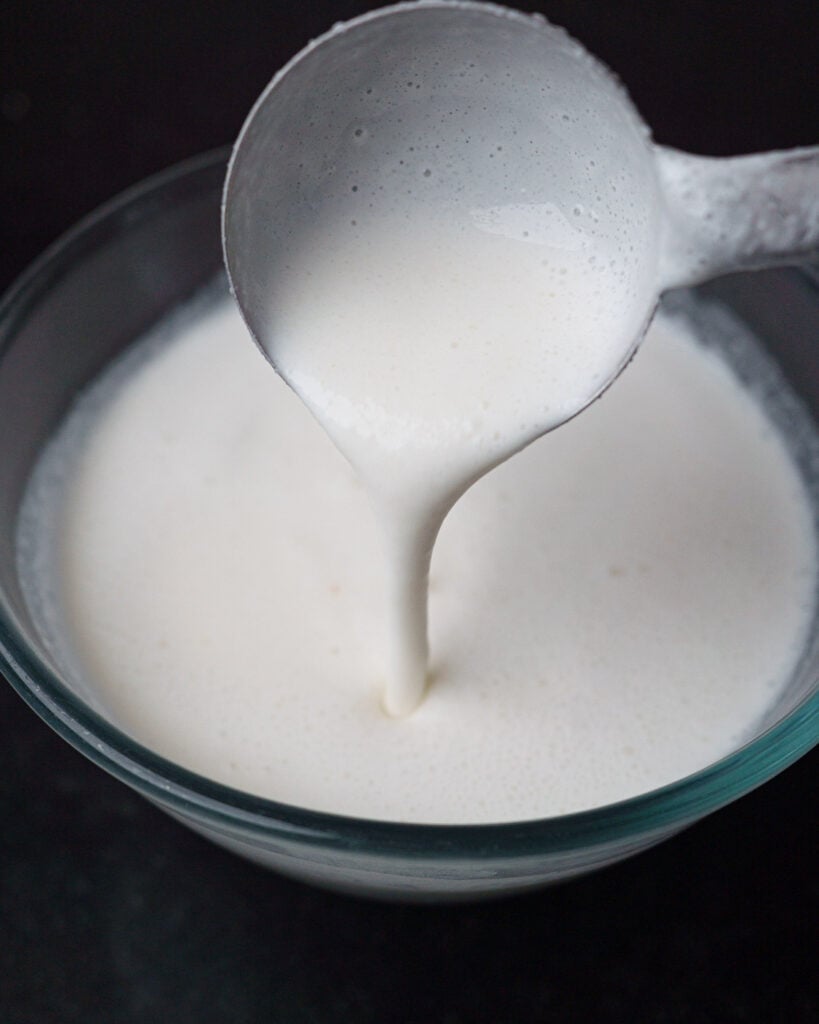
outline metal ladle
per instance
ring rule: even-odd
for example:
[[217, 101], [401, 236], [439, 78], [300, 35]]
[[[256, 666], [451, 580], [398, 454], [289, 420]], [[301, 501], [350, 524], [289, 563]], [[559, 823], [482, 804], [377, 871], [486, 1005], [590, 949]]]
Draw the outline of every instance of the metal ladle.
[[[424, 696], [427, 653], [426, 620], [427, 570], [435, 536], [448, 509], [474, 480], [530, 441], [576, 414], [611, 383], [638, 347], [661, 291], [731, 270], [791, 260], [819, 243], [819, 149], [711, 161], [655, 147], [645, 124], [614, 77], [576, 42], [541, 18], [484, 4], [434, 1], [384, 8], [337, 27], [299, 53], [269, 84], [241, 130], [229, 167], [224, 193], [223, 242], [230, 283], [252, 333], [274, 366], [291, 382], [366, 483], [388, 537], [391, 621], [385, 708], [391, 715], [409, 714]], [[423, 279], [440, 306], [472, 255], [488, 246], [509, 258], [493, 274], [508, 277], [514, 259], [535, 244], [543, 273], [558, 274], [549, 287], [571, 317], [589, 317], [599, 341], [578, 376], [559, 377], [561, 359], [573, 366], [576, 351], [549, 319], [558, 314], [530, 303], [532, 292], [520, 294], [513, 311], [537, 312], [530, 367], [518, 358], [502, 362], [508, 338], [493, 333], [493, 354], [510, 373], [490, 401], [485, 397], [481, 436], [451, 468], [449, 441], [414, 457], [405, 424], [412, 423], [412, 437], [451, 435], [450, 385], [481, 378], [489, 353], [476, 345], [454, 367], [445, 360], [453, 341], [425, 323]], [[346, 335], [327, 323], [318, 346], [333, 353], [323, 363], [287, 319], [292, 302], [325, 318], [324, 302], [351, 279], [347, 317], [361, 308], [382, 325]], [[418, 249], [409, 264], [394, 254], [418, 226], [431, 239], [442, 223], [449, 237], [472, 238], [473, 249]], [[408, 407], [381, 390], [379, 372], [343, 345], [378, 344], [370, 359], [411, 381]], [[562, 388], [548, 400], [525, 384], [545, 351]], [[366, 279], [346, 275], [371, 244], [373, 226], [390, 240]], [[475, 288], [475, 315], [496, 313], [491, 266], [468, 285]], [[428, 393], [438, 397], [431, 426], [418, 417]], [[599, 280], [606, 280], [604, 309], [588, 307]], [[379, 280], [389, 283], [392, 307], [384, 310]], [[395, 281], [408, 273], [407, 290], [394, 292]], [[422, 275], [434, 255], [435, 281]], [[569, 279], [580, 288], [567, 304]], [[529, 397], [523, 413], [516, 404], [523, 392]], [[314, 271], [330, 292], [311, 284]], [[486, 241], [490, 235], [505, 236], [502, 246]], [[358, 368], [352, 378], [342, 376], [348, 364]]]

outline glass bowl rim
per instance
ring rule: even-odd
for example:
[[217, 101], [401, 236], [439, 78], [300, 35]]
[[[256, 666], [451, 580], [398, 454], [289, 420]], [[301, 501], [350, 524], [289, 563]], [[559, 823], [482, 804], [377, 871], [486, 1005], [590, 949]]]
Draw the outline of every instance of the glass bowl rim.
[[[96, 713], [62, 683], [18, 631], [0, 593], [0, 669], [25, 702], [66, 741], [107, 772], [163, 807], [221, 833], [338, 850], [355, 850], [382, 856], [414, 856], [435, 859], [509, 859], [576, 850], [674, 831], [715, 810], [775, 776], [819, 742], [819, 692], [813, 692], [781, 720], [736, 751], [694, 773], [655, 790], [597, 808], [549, 818], [485, 824], [434, 824], [371, 820], [306, 809], [248, 794], [194, 773], [144, 747]], [[44, 251], [0, 299], [0, 362], [14, 339], [17, 326], [57, 279], [106, 241], [169, 208], [181, 196], [194, 194], [212, 179], [221, 196], [221, 177], [229, 158], [230, 148], [220, 148], [184, 161], [146, 179], [98, 207]], [[819, 299], [819, 276], [796, 267], [788, 272], [799, 274]]]

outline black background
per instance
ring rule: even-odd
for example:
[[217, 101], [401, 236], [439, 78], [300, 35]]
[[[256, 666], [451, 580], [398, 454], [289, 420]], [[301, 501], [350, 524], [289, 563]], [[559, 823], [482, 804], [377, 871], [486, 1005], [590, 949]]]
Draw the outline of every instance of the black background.
[[[480, 905], [423, 908], [382, 905], [321, 893], [249, 866], [181, 828], [73, 752], [2, 685], [0, 692], [0, 1024], [88, 1024], [347, 1021], [460, 1022], [588, 1021], [728, 1022], [819, 1021], [815, 809], [817, 758], [815, 754], [753, 794], [656, 850], [595, 876], [533, 895]], [[0, 2], [0, 287], [4, 287], [55, 237], [115, 192], [178, 160], [231, 141], [251, 103], [279, 65], [311, 37], [374, 4], [319, 2], [75, 2]], [[813, 2], [567, 0], [531, 5], [571, 30], [619, 73], [661, 143], [717, 155], [819, 142], [819, 6]]]

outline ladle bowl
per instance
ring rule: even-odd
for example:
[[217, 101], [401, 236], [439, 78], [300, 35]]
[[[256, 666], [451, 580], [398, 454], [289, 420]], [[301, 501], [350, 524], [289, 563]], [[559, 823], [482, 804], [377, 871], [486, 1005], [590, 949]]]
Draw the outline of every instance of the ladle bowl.
[[382, 8], [340, 25], [306, 47], [275, 76], [250, 112], [233, 150], [223, 196], [223, 243], [230, 282], [253, 336], [276, 365], [275, 287], [282, 267], [305, 240], [368, 211], [402, 207], [408, 217], [451, 217], [552, 250], [594, 242], [604, 244], [629, 310], [622, 353], [603, 368], [607, 383], [619, 373], [639, 343], [660, 294], [669, 287], [694, 283], [727, 271], [791, 261], [819, 244], [819, 148], [721, 160], [690, 156], [653, 145], [648, 128], [612, 72], [563, 31], [543, 19], [490, 4], [434, 0]]

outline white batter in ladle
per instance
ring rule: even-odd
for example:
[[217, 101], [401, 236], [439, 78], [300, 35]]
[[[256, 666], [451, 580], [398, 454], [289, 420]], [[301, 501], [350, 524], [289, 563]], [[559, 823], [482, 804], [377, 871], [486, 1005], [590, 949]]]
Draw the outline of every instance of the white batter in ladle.
[[335, 29], [305, 49], [275, 77], [248, 117], [234, 151], [225, 188], [224, 244], [231, 284], [255, 339], [354, 465], [382, 513], [393, 582], [393, 654], [385, 672], [385, 706], [391, 714], [408, 714], [423, 696], [426, 666], [426, 576], [434, 538], [448, 509], [474, 480], [538, 436], [572, 417], [604, 390], [633, 355], [662, 290], [727, 271], [789, 260], [819, 244], [819, 150], [811, 149], [726, 160], [693, 157], [653, 146], [645, 125], [612, 75], [566, 34], [542, 19], [483, 4], [431, 2], [381, 9]]

